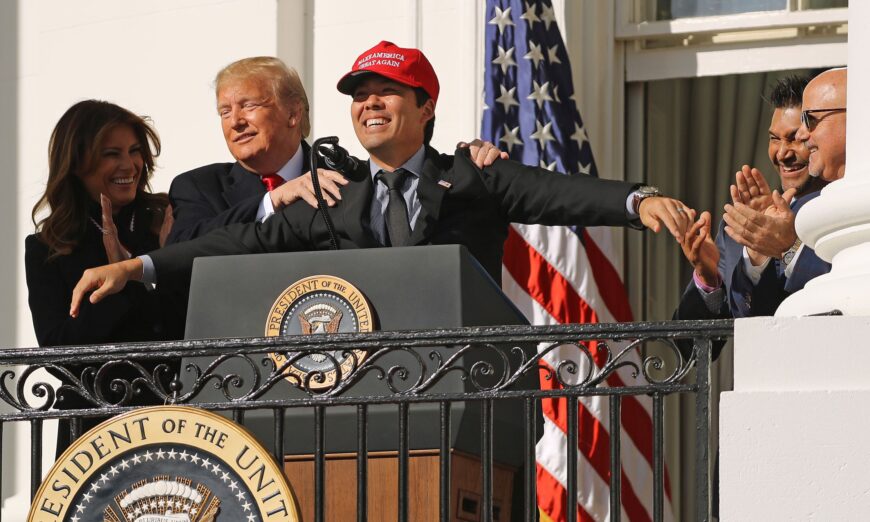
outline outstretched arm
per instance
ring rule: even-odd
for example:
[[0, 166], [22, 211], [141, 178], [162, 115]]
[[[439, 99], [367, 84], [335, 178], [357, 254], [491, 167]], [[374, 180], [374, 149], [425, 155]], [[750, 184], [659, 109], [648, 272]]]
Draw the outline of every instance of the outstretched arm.
[[70, 309], [70, 317], [78, 317], [82, 301], [88, 292], [92, 292], [89, 298], [90, 303], [95, 304], [101, 301], [104, 297], [120, 292], [130, 280], [138, 281], [142, 278], [142, 261], [136, 258], [123, 261], [85, 270], [82, 276], [73, 291]]

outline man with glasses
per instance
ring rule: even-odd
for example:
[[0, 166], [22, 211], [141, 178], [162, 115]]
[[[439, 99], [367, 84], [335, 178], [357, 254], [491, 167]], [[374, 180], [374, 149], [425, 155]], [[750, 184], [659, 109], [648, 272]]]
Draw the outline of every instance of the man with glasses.
[[846, 155], [846, 102], [847, 68], [837, 68], [822, 73], [807, 85], [803, 98], [802, 126], [796, 137], [805, 142], [810, 152], [809, 166], [811, 175], [821, 178], [829, 182], [841, 179], [845, 173]]
[[[772, 314], [785, 295], [782, 282], [777, 280], [776, 266], [765, 263], [766, 257], [756, 251], [775, 243], [785, 244], [779, 252], [789, 248], [796, 238], [793, 219], [773, 221], [773, 217], [764, 215], [764, 209], [773, 204], [773, 194], [759, 170], [746, 165], [735, 175], [735, 184], [731, 188], [733, 204], [726, 207], [733, 215], [726, 214], [718, 229], [715, 242], [711, 233], [711, 216], [709, 212], [702, 213], [681, 244], [684, 254], [694, 268], [693, 275], [674, 314], [674, 319], [710, 319]], [[810, 77], [790, 76], [779, 80], [770, 91], [769, 101], [773, 109], [768, 138], [768, 156], [779, 177], [781, 188], [789, 198], [791, 194], [801, 197], [817, 191], [826, 183], [811, 176], [808, 167], [809, 150], [796, 136], [801, 126], [801, 111], [802, 95]], [[740, 230], [745, 236], [751, 235], [739, 223], [748, 223], [750, 218], [769, 221], [752, 229], [752, 238], [735, 238], [726, 231]], [[740, 290], [734, 298], [729, 291], [733, 286]], [[690, 353], [691, 344], [683, 347], [686, 356]], [[767, 270], [768, 277], [760, 277]], [[719, 344], [714, 355], [718, 356]]]
[[[803, 245], [793, 228], [796, 214], [805, 203], [820, 194], [818, 185], [815, 191], [808, 193], [796, 193], [792, 202], [789, 190], [782, 197], [774, 191], [770, 202], [760, 209], [750, 201], [752, 196], [737, 194], [733, 205], [726, 205], [726, 233], [739, 244], [744, 245], [746, 254], [750, 261], [741, 274], [736, 274], [729, 295], [735, 317], [773, 314], [781, 301], [790, 294], [803, 288], [806, 282], [829, 271], [830, 264], [818, 258], [813, 250]], [[845, 171], [846, 102], [847, 69], [839, 68], [822, 72], [807, 84], [802, 99], [801, 124], [794, 137], [803, 144], [808, 152], [808, 172], [814, 179], [823, 184], [841, 179]], [[752, 288], [767, 286], [777, 296], [759, 305], [759, 293]]]

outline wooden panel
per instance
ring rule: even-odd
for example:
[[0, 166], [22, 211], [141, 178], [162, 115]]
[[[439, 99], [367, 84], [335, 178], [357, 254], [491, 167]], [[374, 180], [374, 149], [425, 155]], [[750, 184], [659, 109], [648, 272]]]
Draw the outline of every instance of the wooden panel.
[[[437, 450], [420, 450], [409, 452], [409, 520], [425, 521], [438, 519], [439, 482], [439, 459]], [[326, 456], [325, 473], [325, 520], [339, 522], [356, 520], [356, 454], [335, 454]], [[368, 461], [368, 520], [397, 521], [398, 497], [398, 464], [395, 452], [371, 452]], [[459, 522], [478, 521], [482, 478], [480, 462], [477, 457], [455, 452], [452, 455], [451, 519]], [[314, 464], [312, 455], [285, 456], [284, 470], [297, 497], [304, 522], [314, 521]], [[495, 520], [510, 520], [511, 497], [514, 469], [495, 464], [493, 473], [494, 505], [501, 516]], [[466, 507], [476, 507], [476, 517], [461, 515], [461, 503], [464, 498]]]

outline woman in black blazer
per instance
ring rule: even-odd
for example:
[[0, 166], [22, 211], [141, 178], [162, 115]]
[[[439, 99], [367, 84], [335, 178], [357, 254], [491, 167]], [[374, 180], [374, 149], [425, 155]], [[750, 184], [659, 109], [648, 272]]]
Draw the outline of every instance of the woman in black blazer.
[[[159, 293], [137, 283], [130, 284], [120, 293], [95, 305], [85, 304], [76, 319], [69, 317], [69, 304], [73, 288], [85, 269], [129, 258], [161, 247], [171, 226], [171, 215], [166, 194], [151, 194], [149, 183], [160, 148], [159, 138], [154, 130], [144, 119], [117, 105], [103, 101], [87, 100], [74, 105], [63, 115], [53, 131], [49, 146], [49, 174], [46, 190], [33, 209], [36, 233], [25, 238], [25, 262], [30, 308], [39, 346], [71, 345], [160, 340], [179, 338], [182, 319], [172, 315], [173, 306]], [[124, 364], [114, 368], [99, 390], [110, 404], [122, 402], [124, 395], [109, 387], [113, 377], [129, 381], [142, 374], [131, 365]], [[94, 403], [77, 393], [60, 389], [53, 406], [58, 409], [96, 407]], [[58, 435], [58, 456], [71, 442], [69, 422], [61, 422]], [[140, 390], [123, 405], [155, 403], [158, 399], [146, 389]], [[63, 367], [79, 380], [83, 379], [84, 365], [68, 364]], [[65, 384], [78, 388], [78, 384], [62, 371], [53, 372]], [[82, 432], [104, 420], [99, 418], [82, 419]], [[155, 363], [143, 363], [143, 368], [150, 373]]]

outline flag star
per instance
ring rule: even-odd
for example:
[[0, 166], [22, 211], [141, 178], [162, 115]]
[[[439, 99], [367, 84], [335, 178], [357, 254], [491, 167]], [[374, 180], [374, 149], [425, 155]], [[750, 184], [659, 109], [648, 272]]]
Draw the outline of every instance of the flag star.
[[100, 483], [104, 483], [109, 481], [109, 477], [108, 473], [105, 473], [100, 476], [99, 481]]
[[168, 458], [174, 460], [176, 459], [176, 456], [177, 452], [176, 452], [173, 447], [168, 453]]
[[205, 468], [207, 468], [211, 465], [210, 461], [206, 458], [204, 458], [203, 460], [202, 458], [202, 462], [201, 466]]
[[127, 514], [127, 519], [131, 521], [134, 519], [134, 514], [130, 513]]
[[540, 15], [540, 19], [545, 25], [545, 29], [549, 31], [550, 24], [556, 22], [554, 11], [552, 6], [543, 5], [542, 10]]
[[166, 504], [165, 500], [164, 499], [160, 499], [158, 502], [158, 506], [160, 507], [164, 507]]
[[520, 129], [519, 126], [512, 129], [510, 129], [508, 125], [504, 123], [504, 134], [499, 141], [503, 142], [507, 145], [508, 153], [512, 153], [512, 149], [514, 145], [522, 145], [523, 143], [518, 135]]
[[132, 459], [132, 462], [137, 465], [141, 463], [141, 459], [139, 455], [135, 453]]
[[214, 464], [212, 467], [212, 472], [217, 475], [220, 471], [220, 468], [218, 464]]
[[229, 479], [230, 478], [228, 474], [229, 473], [223, 472], [221, 476], [221, 478], [222, 482], [226, 483]]
[[153, 453], [149, 452], [151, 451], [146, 451], [143, 455], [145, 461], [151, 461]]
[[553, 93], [553, 97], [556, 103], [561, 103], [561, 100], [558, 94], [559, 85], [558, 84], [554, 86]]
[[150, 504], [149, 505], [152, 509], [156, 509], [157, 507], [157, 502], [152, 500]]
[[200, 459], [197, 454], [193, 454], [190, 458], [192, 463], [197, 464]]
[[232, 481], [231, 482], [229, 488], [233, 491], [238, 488], [237, 483], [238, 482]]
[[549, 141], [554, 141], [555, 139], [551, 132], [552, 122], [548, 122], [547, 124], [542, 126], [540, 122], [536, 120], [536, 131], [529, 136], [533, 139], [538, 140], [542, 149], [546, 147], [546, 143]]
[[74, 516], [70, 518], [71, 522], [79, 522], [80, 518], [81, 517], [76, 516]]
[[504, 85], [500, 85], [501, 94], [495, 101], [503, 105], [503, 109], [506, 114], [511, 106], [520, 106], [516, 99], [516, 87], [512, 87], [510, 90], [506, 89]]
[[558, 56], [559, 45], [557, 44], [548, 49], [548, 59], [550, 64], [560, 64], [562, 63]]
[[241, 502], [244, 498], [245, 497], [245, 493], [240, 489], [238, 494], [236, 496], [237, 499]]
[[99, 490], [100, 488], [100, 486], [98, 482], [92, 482], [90, 486], [90, 490], [91, 492], [95, 492]]
[[110, 472], [112, 476], [115, 476], [119, 474], [118, 467], [116, 466], [112, 466], [110, 469], [109, 474]]
[[499, 34], [503, 33], [506, 26], [513, 26], [515, 25], [511, 19], [510, 14], [512, 9], [513, 8], [509, 7], [503, 11], [497, 6], [493, 7], [495, 11], [494, 16], [487, 24], [498, 26], [499, 30]]
[[538, 108], [542, 107], [544, 101], [553, 101], [553, 99], [548, 92], [549, 88], [549, 82], [545, 82], [540, 86], [537, 81], [533, 81], [533, 86], [532, 93], [527, 96], [527, 99], [534, 100], [537, 104]]
[[76, 506], [76, 511], [77, 513], [82, 512], [85, 510], [85, 506], [81, 503]]
[[582, 146], [583, 142], [587, 141], [588, 139], [585, 129], [575, 122], [575, 129], [573, 133], [570, 138], [576, 142], [577, 142], [578, 146]]
[[530, 41], [530, 51], [524, 55], [524, 58], [532, 61], [536, 69], [542, 60], [544, 60], [544, 56], [542, 52], [541, 45]]
[[83, 500], [87, 503], [89, 503], [91, 499], [94, 496], [87, 492], [83, 494]]
[[525, 3], [525, 7], [526, 9], [520, 17], [522, 19], [527, 21], [530, 28], [533, 26], [534, 22], [541, 22], [536, 13], [536, 4], [529, 5], [528, 3]]
[[554, 161], [548, 165], [543, 159], [541, 159], [539, 165], [542, 168], [544, 168], [551, 171], [555, 171], [556, 166], [557, 162], [555, 161]]
[[588, 165], [583, 165], [582, 161], [578, 161], [579, 172], [587, 175], [591, 174], [591, 168], [594, 162], [590, 161]]
[[188, 455], [185, 449], [179, 455], [180, 459], [183, 461], [187, 461], [188, 459]]
[[247, 522], [255, 522], [256, 520], [256, 518], [254, 514], [252, 513], [247, 516]]
[[250, 503], [246, 501], [243, 505], [242, 503], [242, 507], [245, 512], [250, 511], [250, 507], [251, 505]]
[[492, 63], [501, 67], [503, 74], [506, 73], [509, 66], [516, 66], [517, 64], [513, 57], [514, 51], [515, 53], [515, 48], [513, 47], [506, 51], [502, 46], [498, 46], [498, 56], [492, 60]]
[[128, 463], [128, 460], [125, 459], [120, 462], [120, 466], [122, 470], [126, 470], [130, 467]]
[[163, 451], [162, 448], [158, 448], [158, 450], [156, 453], [156, 455], [158, 460], [163, 459], [166, 452]]

